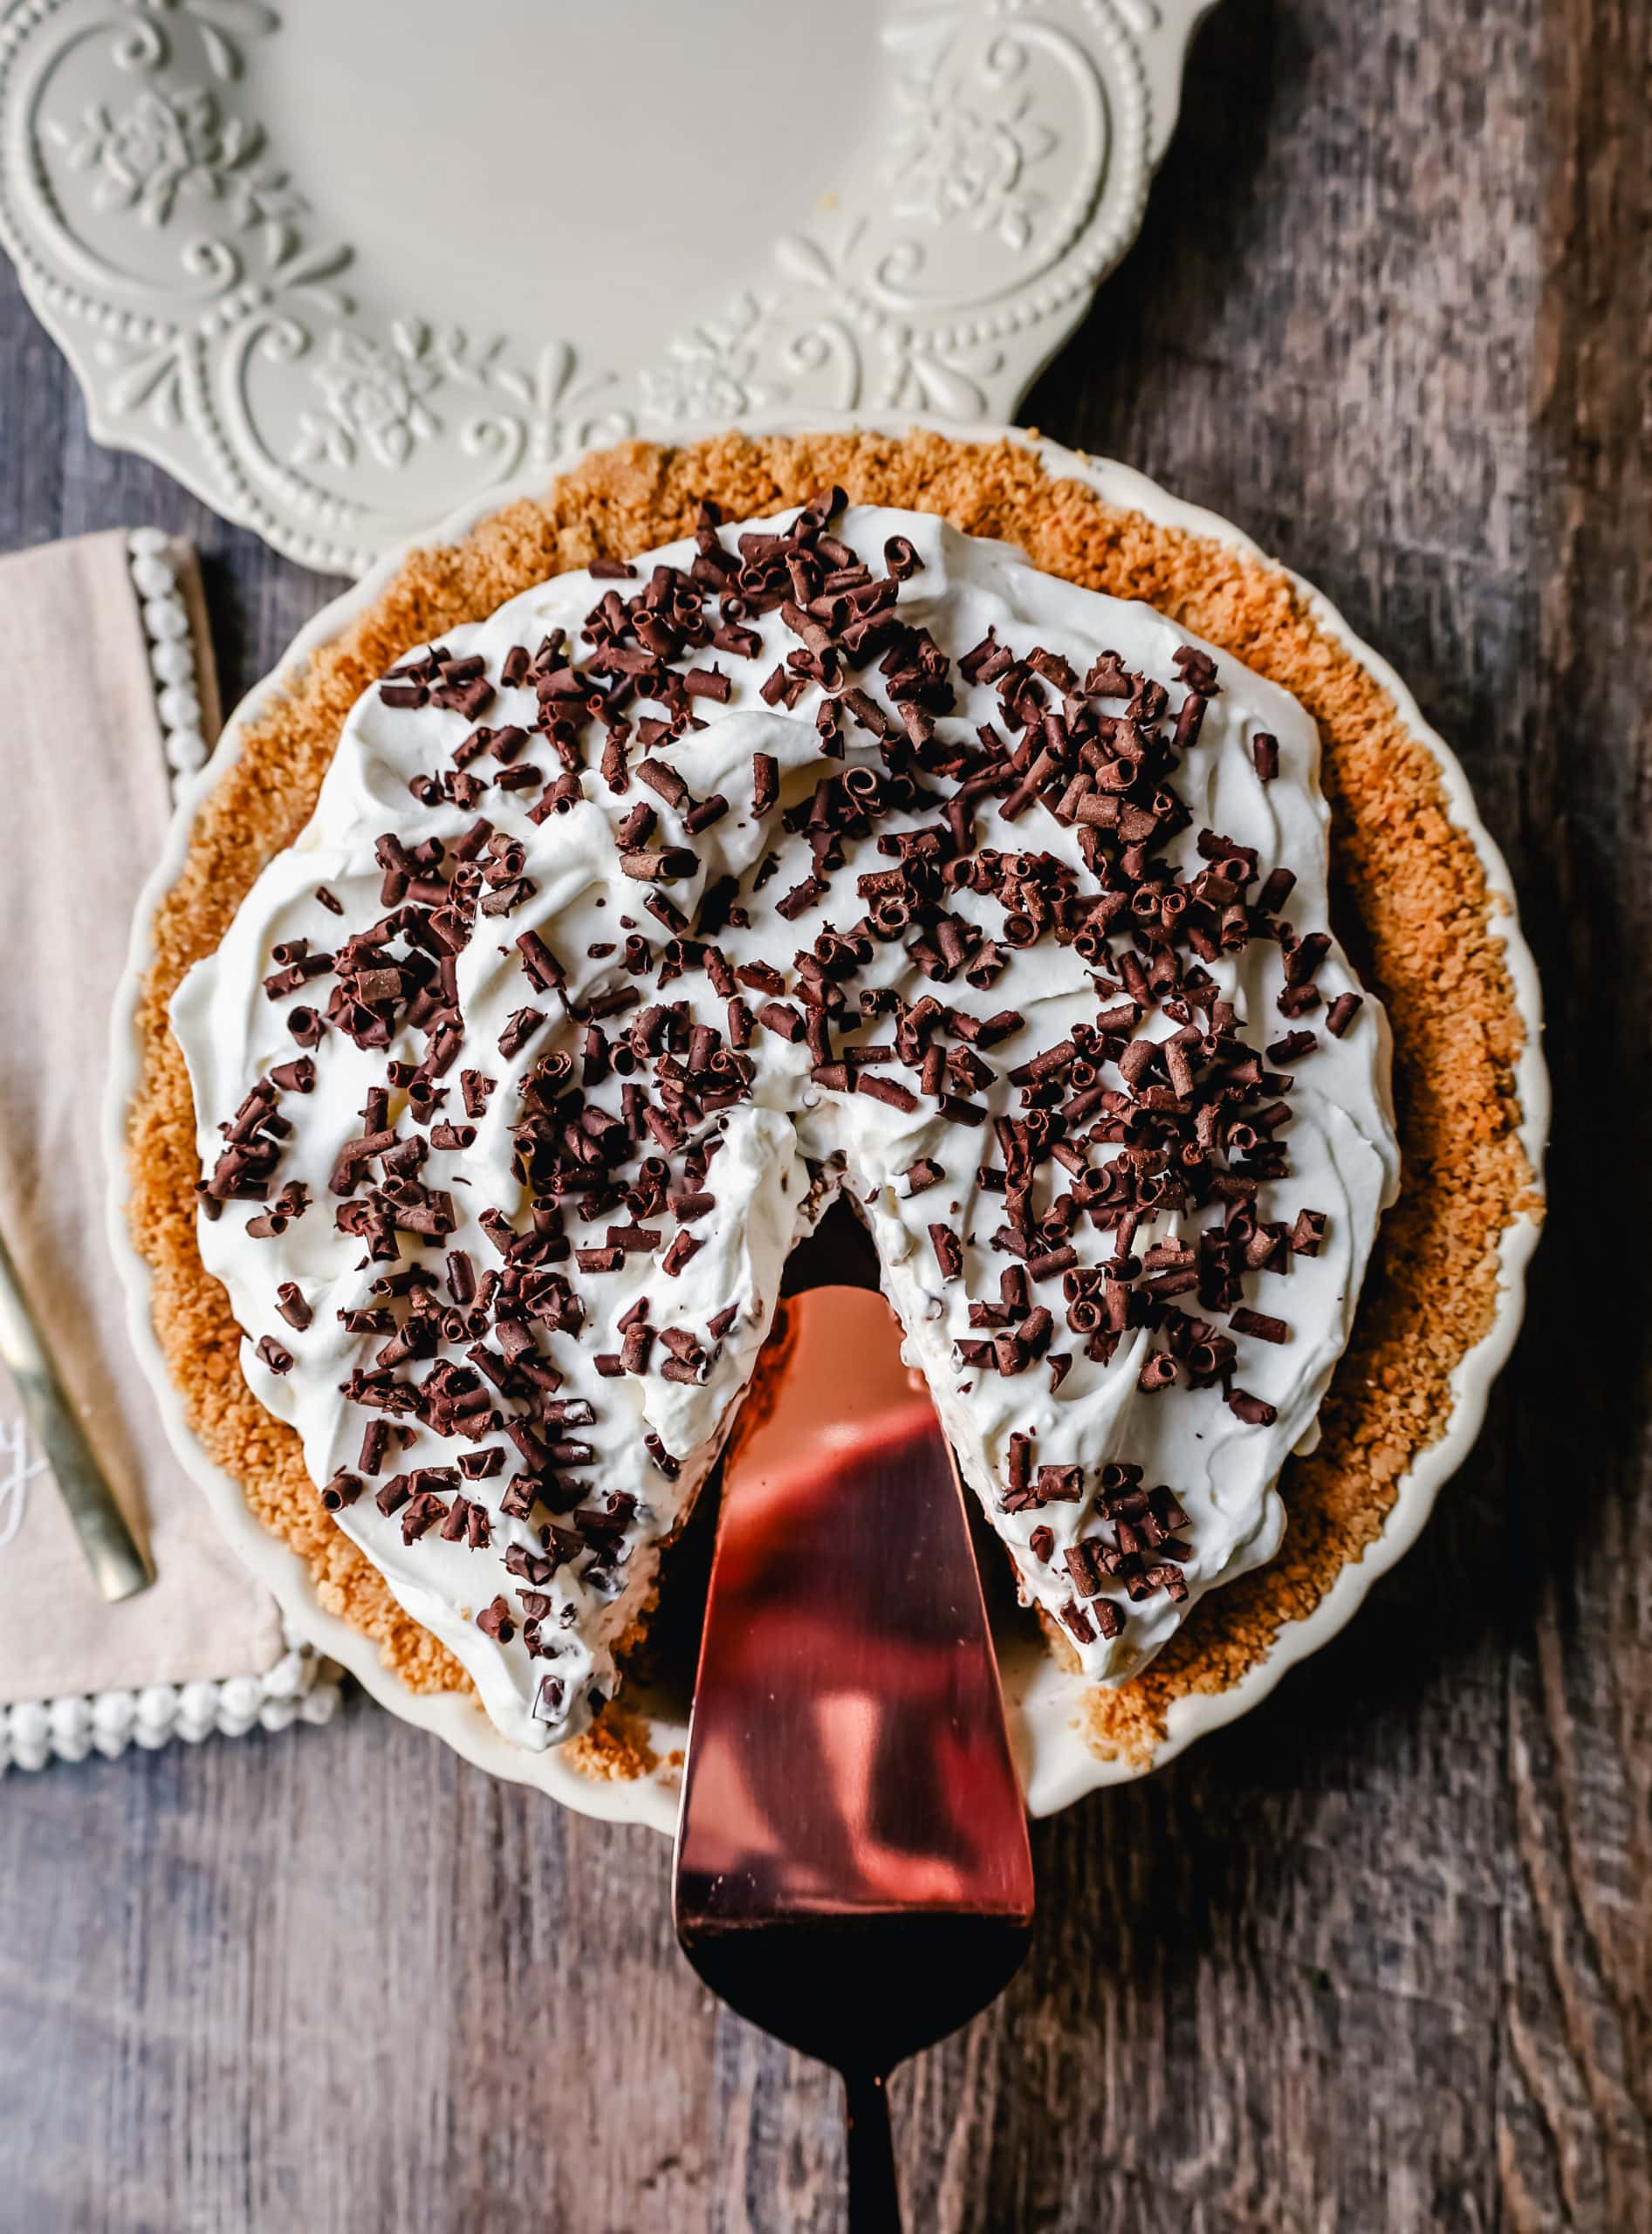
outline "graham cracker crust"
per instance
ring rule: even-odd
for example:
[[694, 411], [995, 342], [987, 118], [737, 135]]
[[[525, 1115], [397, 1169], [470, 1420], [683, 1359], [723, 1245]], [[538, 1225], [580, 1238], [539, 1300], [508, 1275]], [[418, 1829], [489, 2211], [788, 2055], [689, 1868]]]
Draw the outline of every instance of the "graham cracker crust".
[[[379, 1573], [335, 1526], [305, 1470], [298, 1436], [263, 1411], [239, 1371], [239, 1328], [196, 1251], [195, 1120], [188, 1078], [166, 1007], [188, 966], [216, 945], [265, 861], [299, 833], [351, 704], [400, 655], [556, 572], [647, 549], [691, 531], [700, 499], [713, 497], [733, 520], [775, 511], [836, 481], [853, 501], [939, 512], [961, 530], [1018, 544], [1039, 569], [1157, 607], [1293, 693], [1320, 724], [1332, 820], [1333, 906], [1346, 917], [1361, 976], [1386, 1004], [1394, 1032], [1395, 1100], [1403, 1158], [1401, 1197], [1383, 1219], [1352, 1337], [1323, 1408], [1319, 1449], [1290, 1463], [1281, 1483], [1290, 1522], [1281, 1554], [1266, 1568], [1206, 1596], [1168, 1648], [1123, 1689], [1090, 1692], [1086, 1737], [1099, 1752], [1146, 1760], [1177, 1696], [1227, 1689], [1265, 1654], [1283, 1622], [1305, 1617], [1380, 1534], [1403, 1474], [1450, 1415], [1450, 1375], [1491, 1327], [1498, 1304], [1499, 1237], [1537, 1195], [1519, 1137], [1515, 1067], [1525, 1038], [1478, 853], [1450, 819], [1438, 766], [1374, 678], [1321, 627], [1282, 572], [1213, 542], [1108, 506], [1083, 483], [1050, 477], [1034, 453], [1012, 442], [976, 446], [916, 433], [757, 439], [730, 435], [677, 450], [634, 442], [586, 460], [538, 502], [518, 502], [488, 518], [456, 547], [415, 552], [375, 606], [318, 654], [290, 693], [259, 718], [198, 815], [184, 867], [154, 920], [154, 959], [140, 998], [142, 1059], [130, 1118], [130, 1230], [152, 1271], [154, 1325], [190, 1426], [211, 1457], [241, 1483], [252, 1511], [310, 1566], [322, 1605], [378, 1641], [385, 1666], [415, 1691], [469, 1687], [457, 1662], [398, 1606]], [[579, 1765], [600, 1776], [644, 1773], [647, 1750], [620, 1707], [574, 1745]]]

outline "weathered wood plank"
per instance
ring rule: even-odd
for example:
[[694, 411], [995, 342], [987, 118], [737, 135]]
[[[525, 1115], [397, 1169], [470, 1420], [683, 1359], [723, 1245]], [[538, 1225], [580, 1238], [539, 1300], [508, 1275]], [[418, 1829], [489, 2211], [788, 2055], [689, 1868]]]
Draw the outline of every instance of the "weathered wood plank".
[[1646, 958], [1652, 933], [1652, 805], [1646, 709], [1652, 665], [1652, 450], [1648, 368], [1652, 354], [1652, 32], [1642, 8], [1573, 3], [1551, 11], [1541, 81], [1546, 161], [1542, 195], [1543, 288], [1533, 360], [1532, 482], [1540, 521], [1531, 723], [1520, 775], [1531, 844], [1529, 891], [1547, 967], [1552, 1061], [1564, 1086], [1600, 1077], [1607, 1091], [1561, 1093], [1558, 1108], [1552, 1215], [1566, 1270], [1600, 1306], [1581, 1315], [1559, 1263], [1536, 1292], [1526, 1355], [1542, 1354], [1548, 1386], [1518, 1381], [1510, 1396], [1518, 1463], [1508, 1547], [1516, 1648], [1507, 1661], [1509, 1775], [1513, 1818], [1501, 1943], [1506, 2032], [1498, 2096], [1500, 2191], [1511, 2230], [1652, 2224], [1652, 1449], [1649, 1449], [1646, 1235], [1652, 1195], [1642, 1156], [1628, 1159], [1607, 1212], [1594, 1182], [1614, 1144], [1614, 1110], [1642, 1107], [1652, 1081]]

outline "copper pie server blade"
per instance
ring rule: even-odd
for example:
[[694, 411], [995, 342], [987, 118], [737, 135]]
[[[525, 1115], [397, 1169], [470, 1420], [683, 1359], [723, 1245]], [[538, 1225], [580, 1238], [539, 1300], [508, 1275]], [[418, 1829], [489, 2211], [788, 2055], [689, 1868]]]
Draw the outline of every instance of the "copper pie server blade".
[[1019, 1965], [1029, 1944], [1034, 1890], [1025, 1810], [1005, 1728], [999, 1682], [956, 1464], [922, 1379], [901, 1362], [899, 1324], [881, 1296], [860, 1287], [824, 1286], [785, 1300], [725, 1457], [721, 1513], [694, 1701], [675, 1855], [673, 1907], [681, 1946], [703, 1980], [737, 2012], [844, 2075], [849, 2128], [850, 2224], [860, 2234], [901, 2225], [884, 2082], [897, 2062], [952, 2031], [991, 2002]]

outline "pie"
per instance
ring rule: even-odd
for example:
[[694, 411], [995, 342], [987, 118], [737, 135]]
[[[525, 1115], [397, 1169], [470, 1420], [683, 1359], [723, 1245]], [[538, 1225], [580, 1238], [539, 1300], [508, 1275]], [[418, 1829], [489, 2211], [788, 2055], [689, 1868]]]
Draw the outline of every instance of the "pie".
[[256, 718], [196, 821], [182, 874], [159, 909], [132, 1133], [134, 1234], [154, 1269], [155, 1326], [195, 1432], [312, 1569], [323, 1602], [379, 1640], [388, 1666], [415, 1689], [468, 1684], [511, 1742], [634, 1769], [615, 1697], [681, 1528], [758, 1360], [791, 1248], [839, 1196], [865, 1221], [912, 1354], [1050, 1648], [1085, 1671], [1091, 1742], [1129, 1755], [1150, 1751], [1175, 1696], [1232, 1683], [1379, 1534], [1402, 1473], [1449, 1415], [1450, 1376], [1495, 1312], [1499, 1235], [1532, 1200], [1513, 1077], [1523, 1032], [1478, 853], [1448, 813], [1438, 763], [1292, 583], [1257, 559], [1109, 507], [1022, 448], [913, 434], [622, 446], [446, 549], [423, 552]]

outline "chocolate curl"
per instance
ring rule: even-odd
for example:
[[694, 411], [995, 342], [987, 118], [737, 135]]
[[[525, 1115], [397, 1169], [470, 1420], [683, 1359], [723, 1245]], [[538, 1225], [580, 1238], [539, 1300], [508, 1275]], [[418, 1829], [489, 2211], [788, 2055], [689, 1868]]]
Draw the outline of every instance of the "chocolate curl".
[[961, 1277], [963, 1267], [963, 1245], [956, 1232], [943, 1222], [929, 1224], [928, 1230], [933, 1250], [943, 1282], [949, 1284]]
[[1273, 1345], [1282, 1345], [1289, 1340], [1290, 1329], [1287, 1321], [1246, 1308], [1242, 1307], [1230, 1312], [1229, 1324], [1236, 1333], [1249, 1335]]
[[689, 797], [689, 786], [677, 771], [658, 759], [649, 758], [639, 764], [634, 771], [638, 780], [647, 785], [670, 806], [680, 808]]
[[922, 569], [922, 561], [914, 545], [904, 536], [895, 535], [888, 539], [884, 546], [884, 558], [887, 570], [891, 578], [902, 583]]
[[1228, 1392], [1226, 1401], [1229, 1407], [1242, 1422], [1248, 1425], [1264, 1427], [1272, 1426], [1276, 1422], [1278, 1415], [1276, 1408], [1264, 1400], [1235, 1387]]
[[[916, 1110], [919, 1106], [917, 1096], [897, 1082], [883, 1078], [874, 1072], [862, 1072], [856, 1073], [856, 1089], [860, 1093], [881, 1101], [906, 1114]], [[943, 1099], [942, 1106], [944, 1110], [946, 1103]]]
[[1327, 1222], [1326, 1213], [1305, 1208], [1299, 1214], [1290, 1232], [1289, 1245], [1292, 1253], [1310, 1257], [1317, 1256], [1324, 1237]]
[[1082, 1469], [1076, 1464], [1040, 1466], [1037, 1470], [1034, 1486], [1040, 1503], [1059, 1502], [1078, 1503], [1082, 1496], [1083, 1484]]
[[561, 992], [566, 984], [566, 971], [536, 930], [529, 930], [519, 935], [515, 942], [529, 980], [541, 992]]
[[691, 879], [698, 868], [698, 858], [689, 848], [673, 846], [656, 847], [639, 847], [621, 851], [620, 858], [622, 873], [634, 881], [656, 884]]
[[[509, 1643], [516, 1635], [516, 1628], [508, 1602], [502, 1594], [496, 1596], [476, 1617], [476, 1627], [488, 1637], [502, 1644]], [[594, 565], [591, 571], [594, 573], [598, 570]]]

